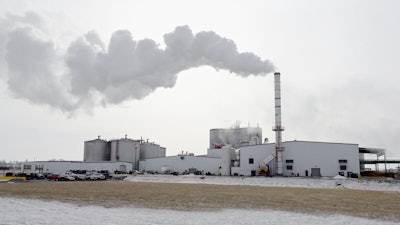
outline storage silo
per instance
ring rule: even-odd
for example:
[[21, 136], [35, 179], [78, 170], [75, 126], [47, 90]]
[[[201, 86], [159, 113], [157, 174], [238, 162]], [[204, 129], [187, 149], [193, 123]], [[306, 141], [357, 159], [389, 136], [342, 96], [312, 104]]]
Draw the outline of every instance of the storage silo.
[[100, 139], [100, 135], [97, 140], [96, 139], [84, 142], [84, 161], [91, 162], [106, 161], [110, 161], [110, 152], [111, 150], [110, 143], [105, 140]]
[[111, 151], [110, 158], [112, 162], [122, 161], [124, 162], [128, 162], [132, 163], [133, 169], [137, 169], [138, 167], [138, 162], [140, 158], [140, 140], [135, 140], [125, 137], [125, 138], [113, 140], [111, 142]]
[[223, 146], [227, 146], [229, 145], [235, 148], [238, 148], [242, 146], [261, 144], [262, 142], [262, 129], [259, 127], [242, 127], [236, 126], [236, 127], [224, 129], [210, 129], [210, 148], [220, 148]]
[[144, 142], [140, 144], [140, 160], [142, 160], [154, 158], [161, 158], [166, 156], [166, 149], [157, 144], [146, 142]]
[[220, 164], [219, 167], [219, 175], [222, 175], [227, 176], [231, 175], [231, 168], [235, 159], [234, 157], [236, 157], [235, 153], [235, 149], [229, 146], [225, 146], [220, 148], [208, 149], [207, 156], [208, 157], [214, 157], [221, 158]]

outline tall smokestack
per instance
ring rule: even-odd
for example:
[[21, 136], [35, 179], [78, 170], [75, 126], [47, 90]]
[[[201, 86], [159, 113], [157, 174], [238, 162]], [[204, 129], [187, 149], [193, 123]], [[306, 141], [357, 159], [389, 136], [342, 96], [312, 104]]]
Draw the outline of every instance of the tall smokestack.
[[276, 166], [276, 174], [278, 175], [282, 175], [283, 171], [282, 152], [284, 148], [282, 145], [282, 132], [284, 129], [283, 125], [282, 127], [281, 114], [281, 97], [280, 78], [280, 74], [281, 73], [277, 72], [274, 74], [275, 92], [275, 126], [272, 131], [275, 131], [276, 139], [275, 146], [276, 144], [276, 152], [275, 156]]

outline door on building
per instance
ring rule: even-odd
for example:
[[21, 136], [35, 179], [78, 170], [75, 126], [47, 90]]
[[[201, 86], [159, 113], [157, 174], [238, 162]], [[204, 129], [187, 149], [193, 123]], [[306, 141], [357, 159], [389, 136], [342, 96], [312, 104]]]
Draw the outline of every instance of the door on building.
[[308, 170], [305, 171], [305, 176], [308, 176]]
[[320, 177], [321, 175], [320, 168], [311, 168], [311, 176], [314, 177]]
[[127, 172], [126, 169], [126, 165], [120, 165], [119, 171], [120, 170], [122, 172]]
[[251, 170], [251, 176], [256, 176], [256, 171], [255, 170]]
[[349, 178], [353, 176], [353, 173], [351, 172], [347, 172], [347, 177], [349, 177]]

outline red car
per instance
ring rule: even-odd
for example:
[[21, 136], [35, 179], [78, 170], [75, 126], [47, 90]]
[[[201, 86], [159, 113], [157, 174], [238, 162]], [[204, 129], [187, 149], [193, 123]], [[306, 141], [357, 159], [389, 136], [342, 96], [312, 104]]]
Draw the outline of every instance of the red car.
[[51, 174], [47, 176], [47, 179], [51, 181], [51, 180], [58, 181], [74, 181], [75, 179], [74, 177], [67, 175]]
[[47, 179], [51, 181], [51, 180], [58, 181], [64, 180], [66, 179], [62, 176], [58, 174], [51, 174], [47, 176]]

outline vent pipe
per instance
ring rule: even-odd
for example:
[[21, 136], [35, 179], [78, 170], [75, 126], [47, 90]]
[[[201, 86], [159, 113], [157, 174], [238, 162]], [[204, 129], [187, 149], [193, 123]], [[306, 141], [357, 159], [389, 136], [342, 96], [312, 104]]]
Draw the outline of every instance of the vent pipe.
[[282, 175], [283, 173], [282, 150], [283, 152], [284, 148], [282, 145], [282, 132], [284, 129], [283, 125], [282, 127], [281, 114], [281, 97], [280, 78], [280, 74], [281, 73], [277, 72], [274, 74], [275, 92], [275, 126], [273, 127], [273, 131], [275, 131], [276, 140], [275, 144], [276, 152], [275, 157], [276, 175]]

